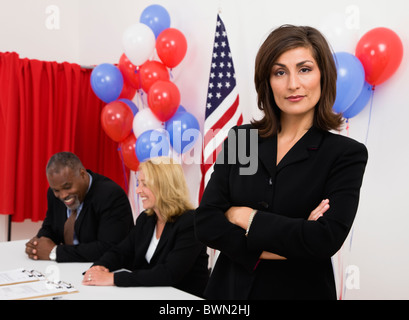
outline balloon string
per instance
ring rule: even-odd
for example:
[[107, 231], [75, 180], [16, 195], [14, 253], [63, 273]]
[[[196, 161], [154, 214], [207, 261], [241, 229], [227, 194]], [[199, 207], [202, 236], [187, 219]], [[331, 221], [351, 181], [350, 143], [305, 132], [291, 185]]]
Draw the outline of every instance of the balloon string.
[[[371, 122], [373, 103], [374, 97], [375, 86], [372, 86], [372, 92], [371, 92], [369, 116], [368, 121], [366, 137], [365, 141], [365, 145], [367, 145], [369, 135], [369, 131]], [[340, 295], [339, 299], [342, 300], [346, 292], [346, 281], [344, 284], [344, 276], [343, 272], [341, 272], [341, 276]], [[354, 225], [351, 229], [350, 235], [349, 248], [349, 252], [351, 252], [354, 233]], [[347, 118], [347, 132], [349, 136], [349, 123]], [[341, 254], [340, 253], [339, 258], [341, 258]]]
[[348, 138], [349, 136], [349, 131], [350, 127], [349, 123], [349, 119], [346, 119], [346, 130]]
[[[142, 108], [143, 110], [145, 107], [143, 99], [143, 89], [141, 88], [137, 90], [137, 100], [139, 105], [143, 107]], [[142, 81], [141, 80], [141, 75], [140, 68], [141, 67], [137, 66], [134, 71], [137, 76], [139, 81], [138, 81], [141, 86]]]
[[338, 267], [340, 279], [339, 291], [339, 300], [343, 300], [344, 286], [344, 271], [342, 257], [342, 250], [343, 246], [342, 245], [340, 251], [339, 249], [338, 260]]
[[144, 107], [141, 100], [140, 93], [141, 95], [140, 90], [142, 89], [138, 89], [137, 96], [138, 105], [143, 109]]
[[351, 230], [349, 245], [349, 252], [351, 252], [352, 247], [352, 243], [354, 232], [354, 227], [352, 227]]
[[369, 131], [370, 127], [372, 114], [373, 104], [375, 88], [375, 86], [372, 86], [371, 98], [370, 105], [369, 115], [367, 129], [366, 137], [365, 141], [365, 145], [367, 145], [369, 135]]
[[[337, 254], [338, 258], [338, 267], [340, 280], [339, 293], [339, 300], [343, 300], [345, 296], [346, 292], [346, 279], [344, 279], [344, 274], [343, 270], [344, 268], [344, 264], [342, 260], [342, 251], [343, 245]], [[367, 145], [368, 138], [371, 119], [372, 113], [373, 101], [375, 86], [372, 86], [371, 99], [369, 116], [368, 123], [367, 132], [366, 134], [365, 145]], [[354, 233], [354, 225], [351, 229], [349, 243], [349, 252], [351, 252]], [[346, 126], [347, 136], [349, 136], [349, 131], [350, 127], [349, 123], [349, 119], [347, 117], [346, 122]]]
[[139, 180], [139, 173], [137, 172], [135, 172], [135, 190], [136, 198], [135, 196], [136, 203], [135, 208], [136, 206], [136, 214], [138, 215], [140, 214], [139, 199], [139, 195], [136, 191], [137, 187], [138, 189], [139, 183], [138, 184]]
[[127, 192], [129, 191], [128, 186], [128, 181], [127, 177], [126, 172], [124, 161], [123, 155], [122, 153], [122, 149], [119, 144], [117, 151], [118, 150], [119, 151], [122, 164], [122, 168], [124, 176], [125, 188]]
[[142, 89], [139, 89], [137, 95], [137, 103], [142, 107], [140, 108], [145, 109], [145, 105], [143, 96], [143, 92]]

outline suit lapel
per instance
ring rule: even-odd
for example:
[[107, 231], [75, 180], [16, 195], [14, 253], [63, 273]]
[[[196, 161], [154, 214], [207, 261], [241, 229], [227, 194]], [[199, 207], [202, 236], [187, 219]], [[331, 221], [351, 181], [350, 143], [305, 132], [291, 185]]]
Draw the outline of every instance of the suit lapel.
[[78, 239], [81, 243], [80, 237], [81, 233], [80, 230], [85, 217], [88, 210], [89, 198], [90, 200], [93, 196], [93, 191], [96, 189], [92, 187], [97, 183], [98, 183], [99, 177], [98, 175], [93, 173], [92, 171], [87, 169], [88, 174], [91, 175], [92, 179], [92, 183], [90, 187], [85, 196], [85, 198], [83, 202], [81, 211], [75, 222], [74, 229]]
[[313, 127], [292, 147], [282, 159], [277, 167], [277, 172], [278, 172], [287, 166], [291, 164], [299, 162], [305, 160], [309, 158], [310, 152], [308, 151], [316, 150], [318, 149], [322, 139], [323, 133], [319, 130]]
[[135, 238], [137, 242], [135, 246], [136, 251], [135, 252], [135, 264], [139, 269], [139, 267], [147, 265], [147, 260], [146, 262], [145, 256], [151, 241], [153, 234], [156, 222], [155, 216], [146, 216], [146, 221], [142, 227], [138, 232], [136, 238]]
[[275, 135], [274, 137], [266, 138], [260, 138], [259, 136], [259, 145], [258, 154], [260, 162], [261, 162], [268, 172], [271, 177], [274, 177], [276, 172], [276, 166], [277, 144], [277, 140]]
[[323, 136], [323, 132], [313, 126], [287, 153], [280, 162], [278, 166], [276, 166], [277, 156], [277, 136], [273, 136], [272, 138], [259, 138], [259, 148], [258, 153], [260, 161], [266, 169], [271, 177], [273, 177], [281, 170], [287, 166], [297, 162], [303, 161], [309, 157], [311, 151], [319, 148]]
[[80, 232], [84, 219], [84, 218], [88, 209], [88, 206], [87, 206], [84, 201], [83, 206], [75, 222], [74, 226], [74, 230], [78, 240], [81, 242], [81, 230]]
[[171, 233], [172, 233], [172, 229], [174, 225], [174, 223], [169, 223], [168, 221], [165, 225], [164, 229], [161, 236], [156, 249], [152, 257], [151, 262], [151, 264], [153, 260], [156, 259], [160, 252], [163, 248], [167, 242], [169, 238]]
[[[139, 246], [143, 252], [146, 252], [148, 248], [152, 238], [154, 231], [156, 227], [156, 217], [153, 215], [147, 217], [147, 220], [143, 228], [143, 232], [142, 233], [143, 235], [140, 246]], [[143, 257], [145, 256], [143, 253]]]

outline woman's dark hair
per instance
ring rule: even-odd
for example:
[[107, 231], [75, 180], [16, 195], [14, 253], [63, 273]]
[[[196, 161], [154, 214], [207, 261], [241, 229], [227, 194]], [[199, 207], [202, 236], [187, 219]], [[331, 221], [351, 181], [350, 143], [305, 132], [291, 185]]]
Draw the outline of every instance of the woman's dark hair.
[[259, 120], [253, 120], [251, 124], [259, 130], [259, 135], [263, 137], [268, 137], [277, 133], [281, 130], [280, 117], [280, 110], [275, 102], [270, 82], [270, 76], [273, 65], [282, 54], [286, 51], [300, 47], [310, 48], [313, 56], [317, 63], [321, 74], [321, 96], [315, 108], [314, 119], [314, 126], [323, 130], [339, 130], [343, 122], [342, 115], [334, 113], [332, 108], [336, 97], [336, 86], [337, 72], [332, 52], [324, 36], [315, 28], [304, 26], [283, 25], [271, 32], [260, 48], [256, 57], [255, 66], [255, 85], [257, 93], [257, 98], [258, 108], [264, 112], [264, 117]]

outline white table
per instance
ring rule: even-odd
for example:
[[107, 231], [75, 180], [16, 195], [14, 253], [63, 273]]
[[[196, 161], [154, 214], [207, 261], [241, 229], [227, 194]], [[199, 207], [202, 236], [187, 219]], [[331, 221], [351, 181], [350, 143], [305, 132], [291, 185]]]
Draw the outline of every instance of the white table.
[[20, 268], [31, 269], [36, 270], [53, 279], [58, 279], [69, 283], [75, 287], [79, 292], [62, 296], [63, 299], [72, 300], [198, 300], [200, 298], [172, 287], [129, 287], [125, 288], [113, 286], [86, 286], [82, 285], [83, 274], [93, 263], [59, 263], [51, 261], [36, 261], [29, 259], [25, 253], [25, 244], [28, 240], [19, 240], [21, 241], [0, 242], [0, 271], [5, 271]]

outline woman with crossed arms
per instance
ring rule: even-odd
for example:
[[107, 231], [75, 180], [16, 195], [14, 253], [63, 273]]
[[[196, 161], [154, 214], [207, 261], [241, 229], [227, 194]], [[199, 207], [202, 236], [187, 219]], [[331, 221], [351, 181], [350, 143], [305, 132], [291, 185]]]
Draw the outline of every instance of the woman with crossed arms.
[[[341, 247], [351, 228], [358, 206], [360, 189], [368, 156], [365, 145], [330, 131], [339, 129], [343, 122], [342, 115], [334, 113], [332, 109], [336, 95], [336, 68], [333, 55], [325, 39], [319, 31], [313, 28], [284, 25], [271, 32], [260, 48], [255, 62], [255, 82], [259, 109], [263, 111], [264, 117], [248, 125], [232, 128], [233, 142], [226, 140], [195, 216], [195, 226], [198, 239], [208, 246], [220, 250], [220, 254], [214, 267], [204, 296], [211, 299], [336, 299], [336, 291], [331, 258]], [[257, 129], [258, 157], [249, 161], [257, 161], [257, 171], [250, 175], [241, 174], [243, 166], [237, 154], [234, 162], [229, 150], [250, 149], [251, 131]], [[246, 141], [239, 141], [242, 136], [247, 136]]]

